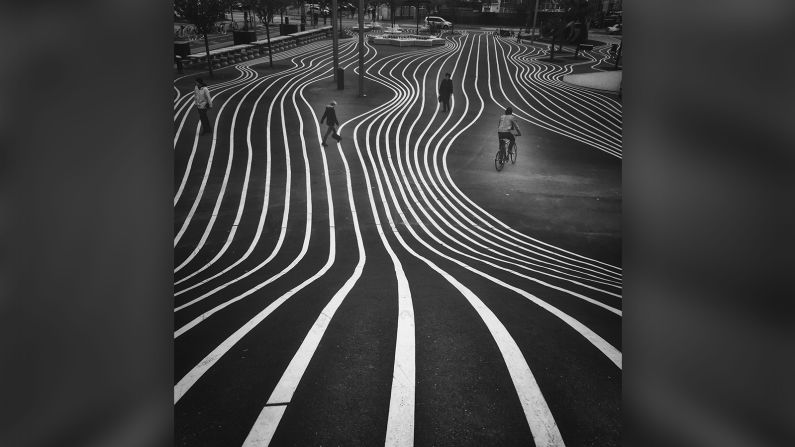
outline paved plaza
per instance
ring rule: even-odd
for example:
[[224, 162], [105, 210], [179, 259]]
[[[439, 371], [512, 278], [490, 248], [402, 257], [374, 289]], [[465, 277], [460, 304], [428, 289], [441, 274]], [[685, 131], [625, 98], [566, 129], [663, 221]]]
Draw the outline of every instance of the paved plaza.
[[[174, 77], [174, 359], [175, 445], [372, 446], [617, 446], [621, 444], [622, 316], [622, 106], [614, 89], [588, 85], [593, 76], [614, 79], [609, 39], [575, 59], [570, 51], [549, 62], [548, 45], [495, 36], [487, 30], [464, 29], [444, 35], [445, 45], [426, 48], [365, 44], [366, 97], [358, 96], [358, 38], [340, 39], [339, 51], [346, 89], [337, 90], [332, 71], [331, 39], [311, 43], [275, 54], [273, 69], [264, 57], [216, 70], [212, 78], [197, 69]], [[495, 171], [498, 119], [510, 105], [521, 131], [516, 162]], [[194, 79], [199, 75], [209, 84], [213, 106], [209, 113], [213, 131], [202, 136], [193, 98]], [[335, 99], [342, 140], [320, 144], [327, 127], [319, 122], [326, 105]], [[437, 88], [447, 72], [455, 85], [450, 113], [441, 112]]]

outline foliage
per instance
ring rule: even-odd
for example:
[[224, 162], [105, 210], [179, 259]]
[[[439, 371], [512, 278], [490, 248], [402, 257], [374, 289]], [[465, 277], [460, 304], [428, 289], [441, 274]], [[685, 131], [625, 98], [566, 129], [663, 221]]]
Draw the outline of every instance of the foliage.
[[223, 19], [226, 8], [225, 2], [221, 0], [174, 0], [174, 10], [187, 21], [195, 26], [199, 34], [205, 35], [215, 30], [215, 22]]
[[446, 7], [448, 4], [448, 0], [429, 0], [427, 5], [429, 10], [438, 13], [439, 11], [442, 7]]
[[261, 20], [265, 20], [269, 23], [276, 12], [283, 11], [288, 6], [294, 3], [292, 0], [248, 0], [247, 2], [250, 6], [250, 7]]

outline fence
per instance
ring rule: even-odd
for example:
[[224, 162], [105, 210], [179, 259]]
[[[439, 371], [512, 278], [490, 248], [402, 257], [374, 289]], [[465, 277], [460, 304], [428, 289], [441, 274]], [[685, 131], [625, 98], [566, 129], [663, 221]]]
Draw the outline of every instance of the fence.
[[[215, 69], [268, 55], [268, 40], [264, 39], [245, 44], [231, 46], [210, 51], [210, 61]], [[332, 37], [332, 26], [327, 26], [316, 29], [283, 36], [274, 37], [270, 39], [270, 46], [273, 53], [284, 51], [309, 43]], [[188, 55], [184, 60], [183, 64], [185, 68], [206, 66], [207, 60], [207, 53]]]

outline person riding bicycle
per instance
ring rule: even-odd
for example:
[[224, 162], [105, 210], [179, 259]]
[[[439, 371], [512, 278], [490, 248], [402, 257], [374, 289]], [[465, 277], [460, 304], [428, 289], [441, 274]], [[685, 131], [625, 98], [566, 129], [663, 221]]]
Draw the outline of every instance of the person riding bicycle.
[[503, 139], [508, 139], [510, 142], [509, 147], [512, 149], [515, 145], [515, 136], [511, 131], [516, 129], [516, 135], [521, 136], [519, 129], [512, 112], [513, 112], [511, 107], [506, 107], [505, 114], [500, 117], [498, 127], [498, 139], [500, 143], [500, 150], [503, 151], [503, 156], [505, 155], [504, 151], [505, 149], [501, 143]]

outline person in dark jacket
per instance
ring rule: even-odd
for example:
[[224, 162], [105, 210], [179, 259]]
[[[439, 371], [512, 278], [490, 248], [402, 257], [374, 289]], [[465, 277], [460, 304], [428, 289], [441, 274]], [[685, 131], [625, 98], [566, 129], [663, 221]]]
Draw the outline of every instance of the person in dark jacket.
[[451, 78], [451, 74], [447, 72], [446, 77], [441, 83], [439, 89], [439, 101], [442, 105], [442, 111], [447, 113], [450, 109], [450, 98], [453, 92], [453, 84]]
[[331, 136], [339, 142], [343, 138], [339, 135], [338, 135], [336, 130], [339, 123], [336, 115], [335, 108], [337, 102], [333, 99], [326, 107], [323, 115], [321, 118], [320, 123], [323, 124], [325, 120], [328, 127], [327, 131], [323, 138], [322, 145], [327, 146], [326, 140], [330, 134], [334, 134]]

